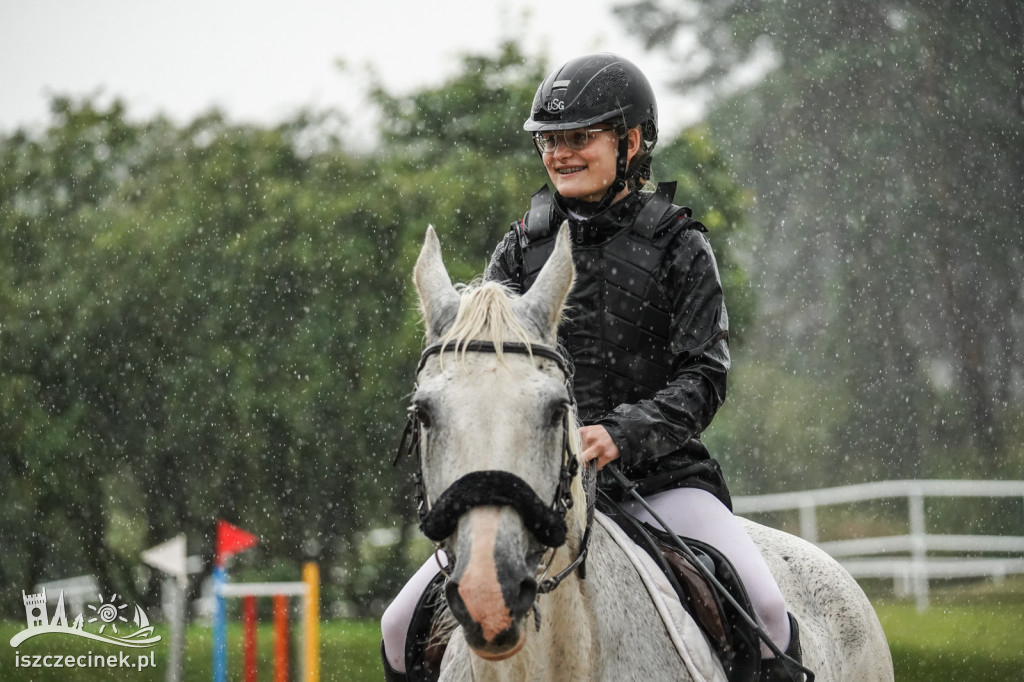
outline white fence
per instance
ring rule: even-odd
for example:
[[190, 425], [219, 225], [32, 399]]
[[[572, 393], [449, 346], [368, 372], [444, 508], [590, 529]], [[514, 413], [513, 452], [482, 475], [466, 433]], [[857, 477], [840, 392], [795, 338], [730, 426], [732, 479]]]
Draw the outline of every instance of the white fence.
[[[799, 535], [816, 544], [838, 560], [856, 578], [892, 578], [898, 593], [913, 593], [919, 610], [927, 609], [930, 578], [992, 577], [998, 580], [1009, 574], [1024, 573], [1024, 536], [928, 534], [924, 499], [928, 497], [958, 497], [1019, 498], [1024, 502], [1024, 481], [938, 480], [898, 480], [788, 493], [733, 497], [734, 509], [738, 515], [795, 510], [799, 512]], [[821, 507], [883, 499], [906, 498], [908, 513], [908, 533], [904, 535], [866, 537], [818, 542], [817, 509]], [[1024, 528], [1024, 514], [1012, 526]], [[937, 551], [947, 556], [933, 556]], [[990, 554], [1002, 556], [975, 556]]]

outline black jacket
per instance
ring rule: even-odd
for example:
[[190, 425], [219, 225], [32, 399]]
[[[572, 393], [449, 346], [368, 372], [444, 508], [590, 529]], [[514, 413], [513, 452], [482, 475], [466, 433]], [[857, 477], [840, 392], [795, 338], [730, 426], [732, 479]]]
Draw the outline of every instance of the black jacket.
[[[525, 218], [515, 223], [493, 254], [485, 278], [503, 282], [521, 293], [528, 289], [549, 252], [558, 226], [568, 218], [571, 230], [577, 281], [569, 300], [568, 322], [559, 329], [560, 341], [576, 365], [574, 388], [583, 423], [604, 425], [619, 448], [623, 470], [648, 493], [680, 485], [708, 489], [729, 505], [729, 494], [718, 465], [698, 438], [724, 401], [730, 360], [727, 342], [728, 320], [715, 258], [700, 223], [690, 218], [688, 209], [666, 202], [662, 185], [664, 211], [644, 211], [654, 194], [636, 191], [598, 215], [585, 219], [586, 204], [574, 205], [557, 195], [548, 203], [536, 200]], [[637, 252], [650, 254], [650, 258], [636, 258]]]

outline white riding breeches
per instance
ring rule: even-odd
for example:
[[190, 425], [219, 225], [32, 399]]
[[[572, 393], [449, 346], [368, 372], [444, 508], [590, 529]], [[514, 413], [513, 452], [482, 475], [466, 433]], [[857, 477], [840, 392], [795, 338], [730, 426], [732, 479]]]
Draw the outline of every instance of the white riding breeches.
[[[781, 651], [785, 651], [790, 641], [790, 626], [784, 598], [761, 553], [732, 512], [714, 494], [695, 488], [677, 488], [653, 494], [645, 498], [648, 504], [677, 535], [701, 541], [717, 549], [728, 559], [738, 574], [748, 594], [756, 617], [771, 639]], [[622, 505], [626, 511], [636, 518], [656, 528], [661, 526], [639, 502], [631, 500]], [[774, 656], [762, 642], [761, 647], [762, 658]]]
[[405, 653], [406, 637], [414, 612], [422, 594], [440, 570], [438, 560], [447, 564], [446, 555], [439, 549], [439, 557], [432, 556], [420, 567], [387, 608], [382, 616], [381, 625], [385, 654], [392, 668], [399, 672], [406, 672]]
[[[646, 501], [677, 535], [702, 541], [716, 548], [730, 561], [742, 580], [751, 600], [755, 615], [779, 649], [785, 651], [790, 640], [790, 627], [784, 598], [761, 554], [737, 519], [712, 493], [694, 488], [678, 488], [650, 495]], [[404, 655], [407, 632], [415, 609], [423, 592], [440, 569], [433, 555], [413, 575], [383, 614], [381, 623], [385, 654], [391, 666], [398, 672], [406, 671]], [[622, 504], [628, 513], [656, 528], [661, 527], [637, 501]], [[772, 656], [770, 651], [762, 642], [762, 657]]]

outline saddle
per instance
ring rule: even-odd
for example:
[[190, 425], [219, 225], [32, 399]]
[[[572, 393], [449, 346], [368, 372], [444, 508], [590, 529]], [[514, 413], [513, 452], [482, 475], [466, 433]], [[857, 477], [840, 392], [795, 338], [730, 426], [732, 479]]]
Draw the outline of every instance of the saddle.
[[[614, 505], [599, 505], [600, 510], [655, 561], [678, 596], [683, 606], [705, 635], [719, 659], [730, 682], [748, 682], [759, 678], [761, 663], [759, 636], [732, 604], [722, 597], [701, 571], [679, 550], [666, 532], [639, 521]], [[712, 546], [691, 538], [681, 538], [695, 556], [747, 613], [753, 613], [749, 597], [738, 575], [728, 559]]]

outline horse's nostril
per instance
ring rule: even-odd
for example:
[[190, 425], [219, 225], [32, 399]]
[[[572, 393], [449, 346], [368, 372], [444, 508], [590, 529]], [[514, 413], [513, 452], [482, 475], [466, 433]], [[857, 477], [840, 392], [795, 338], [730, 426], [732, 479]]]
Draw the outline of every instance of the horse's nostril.
[[448, 603], [454, 614], [459, 617], [466, 614], [466, 609], [458, 590], [460, 584], [453, 579], [449, 579], [446, 583], [444, 588]]
[[531, 577], [527, 577], [520, 581], [518, 593], [510, 606], [510, 610], [514, 616], [519, 617], [526, 614], [533, 604], [536, 597], [537, 589], [537, 583], [535, 579]]

